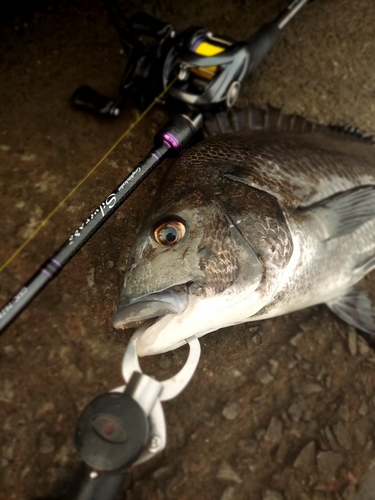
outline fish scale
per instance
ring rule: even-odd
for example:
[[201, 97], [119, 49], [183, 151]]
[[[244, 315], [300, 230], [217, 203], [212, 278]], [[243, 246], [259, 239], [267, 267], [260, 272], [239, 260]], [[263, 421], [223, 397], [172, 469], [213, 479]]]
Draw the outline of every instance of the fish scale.
[[[370, 144], [353, 142], [344, 138], [314, 134], [310, 136], [266, 131], [253, 131], [251, 136], [243, 132], [225, 135], [225, 142], [221, 136], [211, 137], [205, 142], [192, 148], [175, 163], [175, 167], [183, 179], [186, 175], [189, 180], [189, 187], [199, 184], [201, 179], [197, 173], [206, 166], [222, 163], [226, 163], [232, 166], [232, 172], [225, 172], [227, 176], [258, 189], [264, 190], [277, 197], [279, 201], [288, 206], [306, 206], [341, 191], [362, 185], [375, 183], [374, 150]], [[212, 177], [206, 181], [212, 184]]]

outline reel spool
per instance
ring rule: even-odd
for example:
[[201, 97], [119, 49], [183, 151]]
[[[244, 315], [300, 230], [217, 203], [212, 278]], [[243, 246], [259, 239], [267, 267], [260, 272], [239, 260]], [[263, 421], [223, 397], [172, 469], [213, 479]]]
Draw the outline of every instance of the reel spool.
[[[168, 94], [171, 98], [182, 102], [192, 110], [212, 112], [232, 107], [238, 98], [242, 81], [247, 77], [250, 61], [250, 53], [246, 42], [235, 42], [231, 39], [218, 37], [207, 31], [198, 28], [188, 33], [189, 39], [185, 38], [185, 42], [177, 54], [181, 76]], [[186, 31], [182, 36], [187, 35]]]

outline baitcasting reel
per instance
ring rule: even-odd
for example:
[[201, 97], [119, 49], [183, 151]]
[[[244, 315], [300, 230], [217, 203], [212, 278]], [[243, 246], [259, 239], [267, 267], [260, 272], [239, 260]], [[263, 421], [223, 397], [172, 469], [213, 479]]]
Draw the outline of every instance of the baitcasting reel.
[[78, 108], [106, 116], [118, 116], [128, 97], [132, 98], [141, 110], [145, 109], [168, 85], [174, 78], [178, 78], [163, 103], [175, 112], [183, 112], [188, 109], [196, 111], [210, 111], [232, 106], [238, 97], [241, 83], [247, 75], [250, 62], [250, 55], [247, 42], [236, 43], [232, 40], [216, 37], [202, 28], [189, 28], [177, 36], [170, 25], [156, 20], [147, 14], [141, 12], [134, 15], [129, 21], [130, 29], [135, 33], [153, 38], [152, 42], [147, 45], [139, 38], [127, 66], [121, 83], [119, 96], [114, 100], [101, 95], [88, 86], [79, 87], [73, 95], [73, 103]]
[[[104, 116], [118, 116], [128, 97], [132, 98], [142, 111], [175, 79], [177, 79], [161, 102], [173, 113], [183, 113], [187, 111], [202, 112], [213, 112], [232, 107], [238, 98], [242, 83], [260, 64], [278, 39], [283, 28], [295, 14], [308, 0], [295, 1], [272, 22], [265, 25], [246, 41], [236, 42], [232, 39], [215, 36], [204, 28], [192, 27], [177, 35], [170, 25], [157, 20], [145, 13], [139, 12], [129, 19], [129, 44], [134, 41], [135, 35], [139, 36], [121, 82], [119, 95], [115, 100], [101, 95], [88, 86], [79, 87], [73, 95], [73, 103], [77, 108]], [[153, 40], [147, 45], [140, 36]]]

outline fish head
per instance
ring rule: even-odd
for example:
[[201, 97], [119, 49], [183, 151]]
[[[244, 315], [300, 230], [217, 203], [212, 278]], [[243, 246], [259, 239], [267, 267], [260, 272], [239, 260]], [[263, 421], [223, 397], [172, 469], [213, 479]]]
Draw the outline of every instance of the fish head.
[[194, 335], [198, 337], [222, 327], [245, 321], [238, 317], [237, 305], [247, 297], [252, 297], [253, 307], [249, 304], [248, 316], [260, 309], [256, 291], [262, 278], [262, 262], [233, 223], [218, 199], [198, 189], [192, 189], [177, 200], [164, 201], [159, 208], [157, 200], [134, 242], [126, 267], [124, 285], [116, 312], [113, 317], [113, 323], [116, 328], [130, 328], [149, 320], [149, 325], [137, 340], [137, 351], [140, 356], [162, 353], [180, 346], [188, 338]]

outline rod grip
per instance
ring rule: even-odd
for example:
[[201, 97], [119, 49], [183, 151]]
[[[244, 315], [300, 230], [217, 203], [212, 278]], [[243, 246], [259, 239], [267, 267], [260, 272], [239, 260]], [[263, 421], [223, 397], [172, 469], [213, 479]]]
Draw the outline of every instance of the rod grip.
[[258, 30], [255, 34], [251, 36], [248, 42], [251, 56], [251, 61], [249, 70], [249, 74], [253, 73], [258, 68], [279, 38], [281, 33], [281, 31], [278, 26], [275, 22], [271, 23], [268, 23]]

